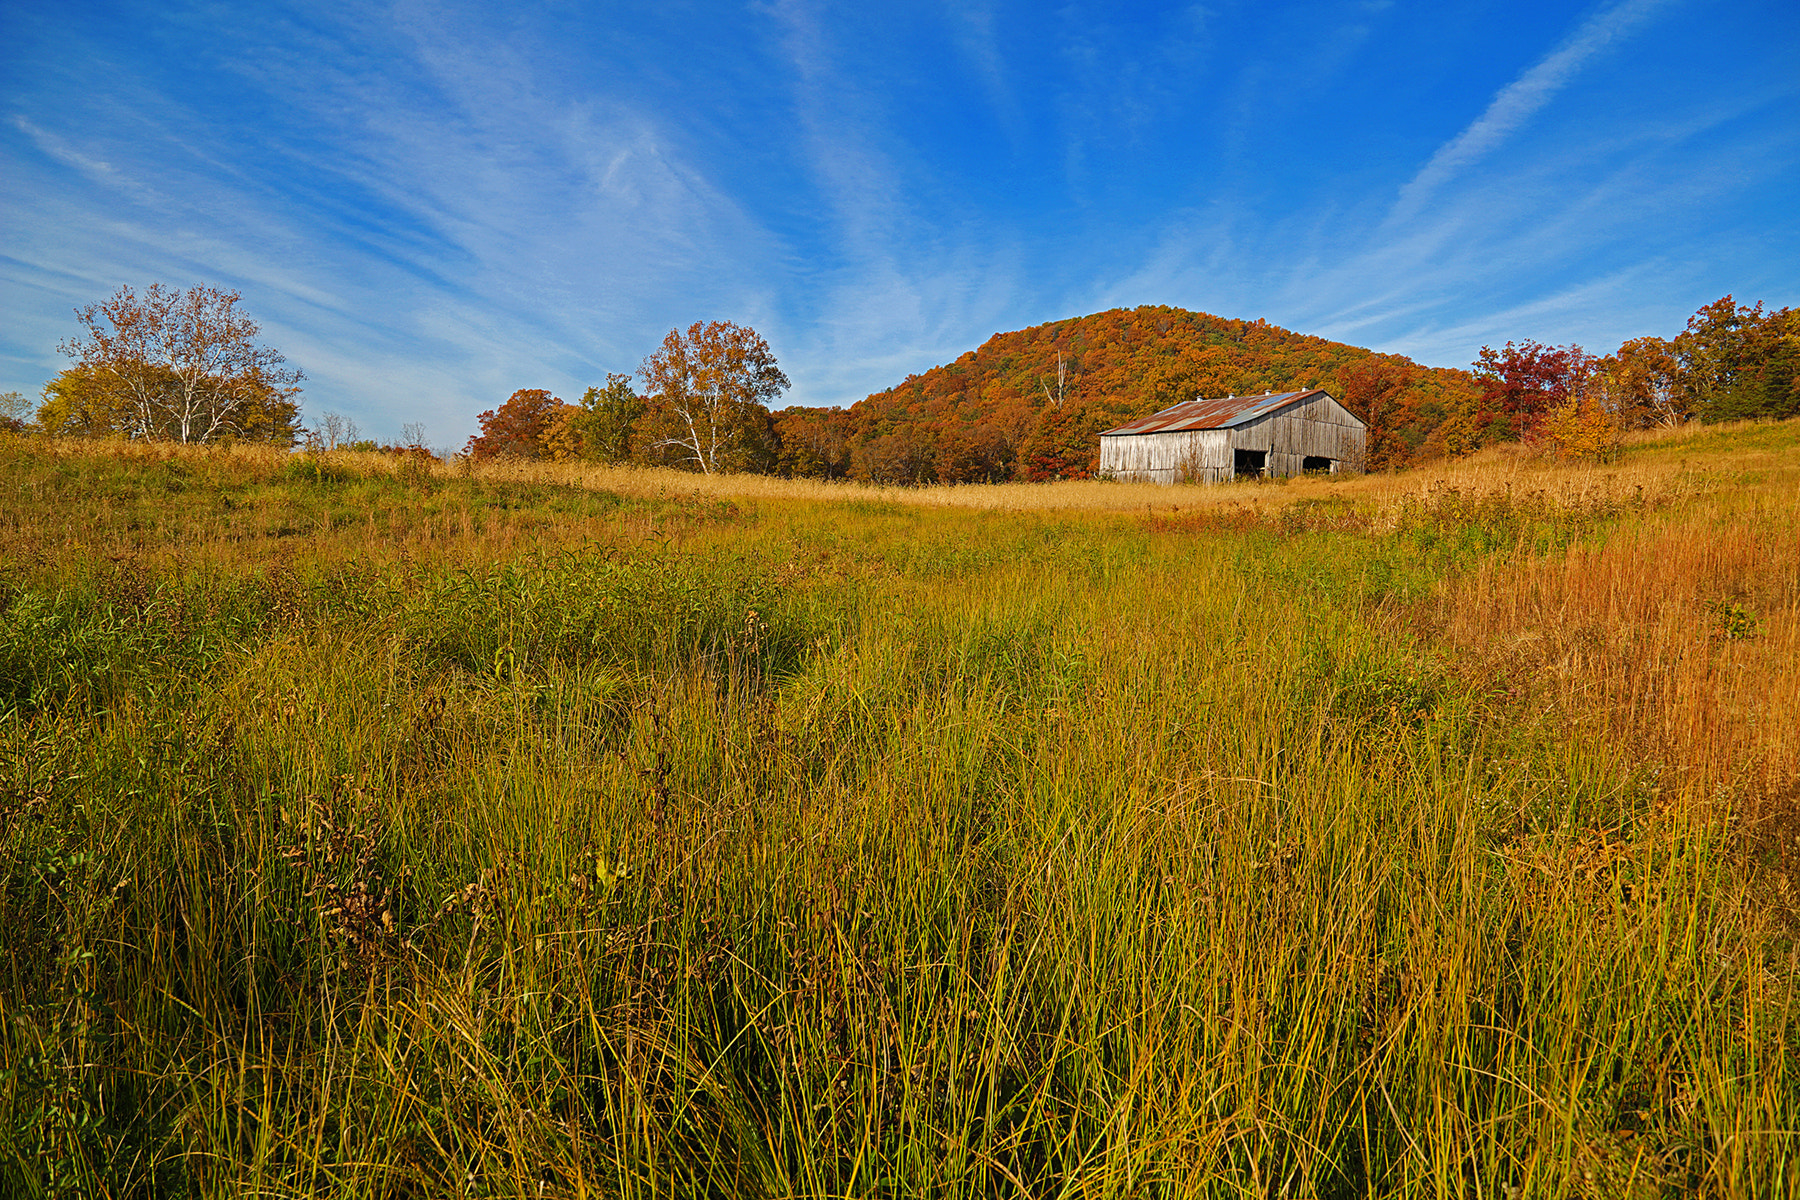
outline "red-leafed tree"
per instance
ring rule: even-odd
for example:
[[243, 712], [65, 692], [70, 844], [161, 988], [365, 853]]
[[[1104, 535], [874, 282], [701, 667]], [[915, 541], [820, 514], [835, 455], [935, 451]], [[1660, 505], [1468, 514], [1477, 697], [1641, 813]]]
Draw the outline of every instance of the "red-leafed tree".
[[1509, 340], [1501, 352], [1484, 345], [1473, 367], [1479, 392], [1476, 415], [1482, 442], [1532, 439], [1546, 414], [1574, 399], [1578, 400], [1581, 392], [1594, 375], [1598, 360], [1577, 345], [1551, 346], [1528, 339], [1516, 344]]
[[1019, 475], [1029, 481], [1092, 478], [1098, 470], [1101, 433], [1147, 413], [1138, 410], [1142, 407], [1118, 399], [1094, 398], [1043, 410], [1019, 451]]
[[482, 433], [470, 438], [465, 451], [472, 459], [481, 460], [502, 457], [533, 459], [547, 456], [546, 437], [571, 407], [544, 389], [520, 389], [498, 408], [478, 414]]

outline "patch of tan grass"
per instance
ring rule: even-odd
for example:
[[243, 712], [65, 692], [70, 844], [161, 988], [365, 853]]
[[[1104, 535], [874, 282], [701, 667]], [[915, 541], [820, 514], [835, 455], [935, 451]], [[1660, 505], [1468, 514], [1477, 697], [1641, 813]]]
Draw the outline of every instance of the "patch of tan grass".
[[[1671, 457], [1687, 447], [1708, 458], [1723, 450], [1740, 469], [1793, 468], [1793, 435], [1744, 451], [1732, 447], [1751, 435], [1778, 427], [1764, 421], [1639, 431], [1626, 436], [1624, 459], [1607, 465], [1564, 462], [1518, 445], [1491, 447], [1461, 460], [1444, 460], [1393, 473], [1363, 476], [1307, 477], [1216, 485], [1163, 485], [1096, 480], [905, 487], [741, 474], [705, 475], [664, 468], [589, 463], [506, 460], [473, 463], [461, 458], [429, 465], [430, 476], [556, 484], [653, 499], [688, 498], [811, 501], [857, 501], [1009, 512], [1042, 510], [1151, 511], [1230, 505], [1268, 512], [1296, 502], [1338, 499], [1382, 509], [1431, 489], [1455, 487], [1478, 495], [1524, 485], [1557, 492], [1665, 487], [1673, 474], [1695, 470], [1695, 465]], [[264, 446], [190, 447], [173, 444], [69, 439], [16, 439], [33, 454], [70, 458], [105, 453], [122, 459], [159, 461], [218, 455], [275, 469], [291, 459], [291, 452]], [[322, 456], [323, 461], [370, 475], [421, 472], [410, 460], [379, 453], [336, 451]]]
[[[1447, 579], [1425, 618], [1430, 634], [1461, 650], [1498, 686], [1543, 697], [1556, 717], [1658, 790], [1675, 813], [1736, 820], [1742, 845], [1759, 868], [1760, 892], [1769, 908], [1800, 919], [1800, 453], [1775, 447], [1705, 463], [1716, 474], [1703, 494], [1630, 522], [1600, 543], [1581, 541], [1550, 554], [1488, 558], [1466, 574]], [[1667, 459], [1636, 466], [1638, 477], [1687, 469]], [[1644, 442], [1680, 445], [1694, 440], [1664, 435]]]
[[[1738, 424], [1644, 431], [1627, 436], [1624, 460], [1600, 465], [1561, 461], [1516, 445], [1489, 448], [1465, 459], [1436, 462], [1392, 474], [1301, 478], [1216, 485], [1162, 485], [1101, 480], [904, 487], [752, 475], [702, 475], [670, 469], [584, 463], [507, 461], [439, 466], [438, 473], [465, 470], [480, 478], [562, 484], [649, 498], [682, 497], [824, 501], [862, 501], [994, 511], [1081, 510], [1127, 512], [1241, 505], [1264, 512], [1298, 502], [1339, 499], [1383, 509], [1428, 489], [1452, 486], [1479, 494], [1523, 486], [1570, 493], [1666, 488], [1674, 475], [1692, 470], [1690, 463], [1671, 461], [1668, 452], [1689, 445], [1712, 452], [1769, 423], [1743, 422]], [[1761, 448], [1736, 456], [1735, 465], [1748, 469], [1793, 465], [1793, 456], [1776, 449]]]
[[1443, 635], [1511, 674], [1551, 689], [1565, 712], [1586, 714], [1606, 740], [1630, 747], [1643, 764], [1676, 772], [1701, 792], [1725, 787], [1754, 796], [1777, 796], [1800, 780], [1800, 511], [1786, 510], [1787, 521], [1721, 522], [1717, 505], [1658, 519], [1598, 546], [1582, 545], [1521, 563], [1489, 560], [1447, 587]]

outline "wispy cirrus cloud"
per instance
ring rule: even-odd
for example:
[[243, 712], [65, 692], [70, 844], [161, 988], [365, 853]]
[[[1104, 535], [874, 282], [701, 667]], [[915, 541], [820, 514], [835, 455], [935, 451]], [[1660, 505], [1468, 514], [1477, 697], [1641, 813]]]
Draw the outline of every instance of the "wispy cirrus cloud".
[[1441, 365], [1465, 365], [1480, 345], [1524, 336], [1607, 349], [1625, 337], [1676, 329], [1689, 311], [1730, 288], [1712, 282], [1723, 259], [1742, 280], [1746, 264], [1773, 276], [1769, 263], [1792, 258], [1792, 230], [1717, 221], [1743, 193], [1777, 189], [1793, 172], [1800, 127], [1772, 136], [1758, 119], [1788, 102], [1795, 86], [1767, 81], [1655, 123], [1595, 121], [1590, 110], [1571, 128], [1496, 153], [1504, 185], [1485, 178], [1451, 178], [1406, 222], [1388, 220], [1384, 199], [1374, 192], [1329, 213], [1308, 207], [1273, 219], [1249, 201], [1228, 199], [1173, 220], [1153, 252], [1101, 294], [1114, 304], [1145, 296], [1228, 315], [1263, 316], [1291, 328], [1410, 355]]
[[[794, 276], [805, 279], [809, 295], [789, 298], [783, 331], [801, 358], [788, 372], [796, 384], [790, 400], [806, 404], [852, 403], [869, 391], [965, 350], [971, 329], [984, 329], [1017, 305], [1020, 265], [1014, 237], [983, 223], [945, 184], [940, 171], [900, 134], [894, 100], [864, 74], [868, 64], [855, 58], [846, 31], [826, 7], [806, 0], [775, 0], [757, 7], [787, 68], [783, 86], [791, 97], [800, 165], [813, 211], [803, 223], [818, 241], [796, 238]], [[981, 93], [1005, 121], [1008, 103], [990, 14], [979, 10], [956, 17], [946, 32], [973, 69]]]
[[1578, 75], [1586, 64], [1667, 7], [1672, 0], [1626, 0], [1589, 18], [1569, 39], [1502, 89], [1478, 118], [1437, 150], [1423, 168], [1401, 188], [1390, 219], [1401, 222], [1415, 216], [1432, 195], [1462, 170], [1483, 158], [1523, 127]]
[[[368, 428], [408, 419], [452, 431], [520, 385], [577, 390], [609, 370], [631, 370], [668, 325], [697, 310], [763, 320], [770, 239], [654, 115], [616, 94], [562, 91], [527, 65], [541, 47], [514, 44], [443, 11], [435, 21], [283, 28], [273, 17], [264, 35], [293, 39], [311, 50], [304, 68], [284, 58], [254, 67], [241, 55], [227, 68], [270, 121], [236, 129], [145, 87], [132, 97], [139, 137], [111, 138], [112, 120], [63, 120], [56, 132], [24, 117], [13, 124], [62, 167], [75, 168], [96, 187], [73, 187], [48, 167], [10, 185], [33, 236], [16, 244], [7, 274], [22, 284], [61, 263], [76, 276], [54, 286], [74, 299], [96, 299], [122, 280], [212, 281], [243, 289], [270, 336], [308, 370], [317, 404], [356, 413]], [[125, 206], [110, 198], [121, 179], [146, 181]]]
[[81, 152], [62, 137], [44, 130], [24, 116], [15, 114], [12, 123], [42, 152], [55, 160], [75, 169], [91, 179], [110, 184], [118, 181], [118, 173], [111, 163], [90, 156]]
[[1800, 237], [1789, 210], [1800, 176], [1800, 18], [1778, 0], [1743, 0], [1716, 12], [1667, 0], [1611, 0], [1582, 17], [1542, 0], [1509, 8], [1507, 36], [1494, 37], [1488, 0], [1449, 0], [1400, 18], [1380, 0], [1284, 0], [1270, 5], [1137, 8], [1070, 0], [1050, 10], [1013, 0], [848, 10], [816, 0], [622, 0], [599, 7], [379, 0], [238, 10], [180, 0], [97, 25], [43, 0], [18, 0], [0, 48], [0, 389], [34, 390], [53, 369], [71, 309], [129, 281], [238, 287], [272, 340], [309, 372], [308, 407], [346, 412], [374, 432], [419, 419], [449, 440], [516, 386], [569, 393], [640, 360], [669, 327], [720, 317], [755, 325], [777, 349], [798, 403], [848, 403], [1008, 330], [1114, 305], [1166, 303], [1277, 323], [1453, 364], [1507, 335], [1588, 342], [1654, 316], [1658, 329], [1727, 290], [1792, 304]]

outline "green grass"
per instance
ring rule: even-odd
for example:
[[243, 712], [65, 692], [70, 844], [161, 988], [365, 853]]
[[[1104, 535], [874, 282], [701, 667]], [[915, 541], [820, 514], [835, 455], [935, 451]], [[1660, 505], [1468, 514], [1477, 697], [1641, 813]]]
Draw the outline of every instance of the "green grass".
[[[0, 918], [0, 1193], [24, 1196], [1780, 1196], [1800, 1189], [1800, 1043], [1791, 929], [1745, 850], [1735, 797], [1707, 806], [1699, 782], [1648, 778], [1633, 746], [1594, 734], [1584, 712], [1473, 668], [1432, 615], [1464, 572], [1606, 543], [1668, 505], [1446, 494], [1383, 508], [1352, 500], [1182, 527], [1128, 513], [975, 513], [859, 501], [640, 499], [545, 485], [391, 476], [219, 455], [41, 454], [18, 442], [0, 456]], [[1780, 615], [1767, 611], [1733, 654], [1770, 646]]]

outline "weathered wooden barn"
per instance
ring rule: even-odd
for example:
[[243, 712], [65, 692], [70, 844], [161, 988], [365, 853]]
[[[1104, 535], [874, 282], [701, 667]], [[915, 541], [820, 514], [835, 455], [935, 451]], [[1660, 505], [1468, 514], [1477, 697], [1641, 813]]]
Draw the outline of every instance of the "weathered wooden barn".
[[1101, 434], [1100, 475], [1119, 479], [1172, 483], [1189, 481], [1213, 483], [1237, 478], [1287, 476], [1316, 471], [1362, 471], [1367, 426], [1321, 388], [1275, 394], [1187, 401]]

